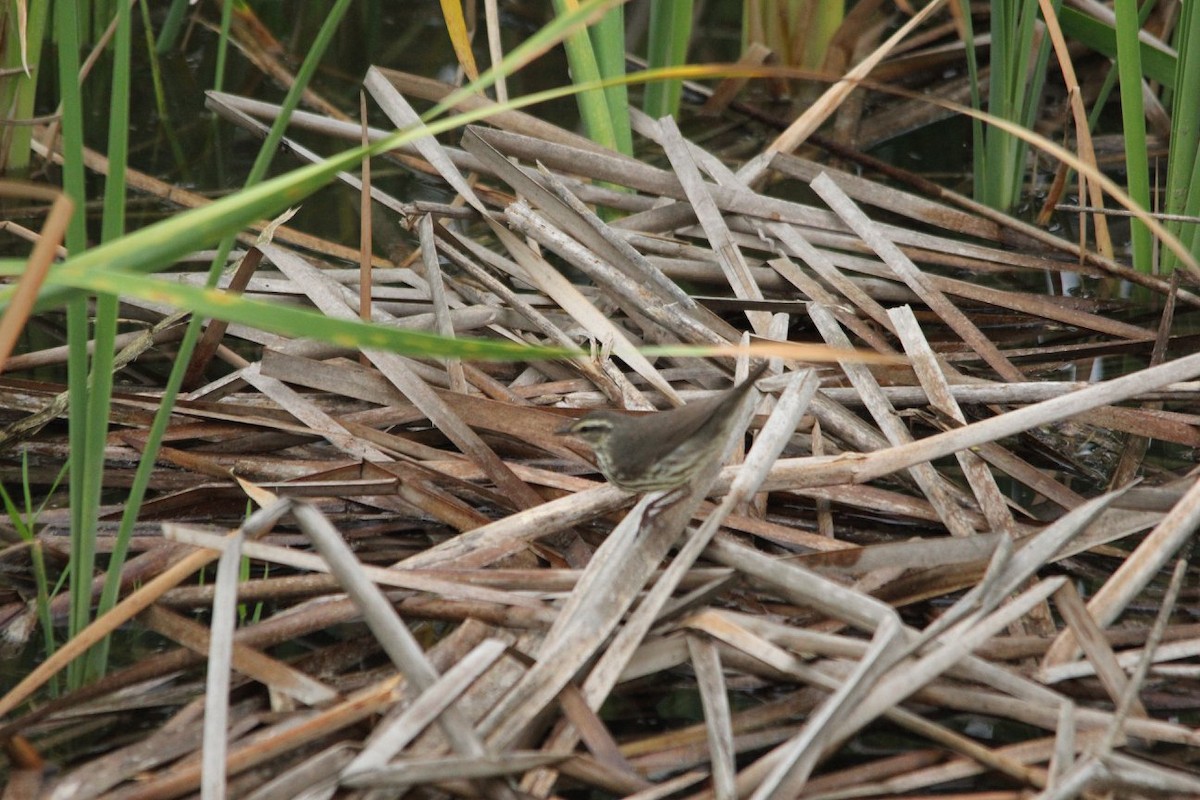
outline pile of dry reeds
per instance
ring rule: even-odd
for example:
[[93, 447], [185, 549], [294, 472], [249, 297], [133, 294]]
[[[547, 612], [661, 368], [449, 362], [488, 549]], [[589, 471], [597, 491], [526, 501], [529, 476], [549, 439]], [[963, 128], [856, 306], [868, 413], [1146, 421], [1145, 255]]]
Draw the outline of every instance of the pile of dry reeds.
[[[62, 662], [48, 661], [2, 700], [5, 734], [79, 754], [39, 790], [46, 797], [168, 798], [222, 786], [238, 797], [394, 796], [425, 786], [417, 796], [872, 797], [966, 785], [1011, 787], [986, 796], [1072, 796], [1086, 788], [1116, 786], [1116, 794], [1200, 795], [1200, 779], [1189, 770], [1200, 737], [1176, 716], [1195, 707], [1200, 628], [1172, 623], [1187, 562], [1159, 578], [1195, 529], [1200, 493], [1192, 477], [1142, 463], [1148, 440], [1197, 447], [1197, 398], [1200, 355], [1173, 356], [1172, 309], [1200, 298], [1127, 270], [1007, 217], [911, 194], [769, 149], [737, 172], [685, 139], [671, 121], [636, 120], [667, 167], [607, 153], [562, 131], [511, 112], [463, 133], [461, 150], [427, 138], [401, 158], [443, 178], [464, 205], [374, 199], [410, 221], [421, 247], [412, 263], [372, 271], [374, 318], [417, 329], [563, 345], [593, 343], [591, 356], [525, 365], [418, 361], [385, 352], [353, 353], [231, 325], [207, 351], [234, 367], [179, 401], [126, 571], [127, 601], [95, 627], [98, 635], [132, 618], [170, 643], [89, 687], [14, 713]], [[647, 503], [598, 480], [582, 449], [554, 432], [589, 407], [665, 408], [730, 384], [732, 359], [647, 359], [638, 348], [655, 343], [737, 344], [745, 334], [902, 354], [911, 366], [772, 364], [743, 463], [704, 473], [690, 496], [646, 516]], [[256, 245], [233, 276], [246, 293], [351, 316], [361, 289], [359, 271], [333, 267], [280, 232]], [[1131, 279], [1167, 297], [1162, 319], [1144, 326], [1116, 319], [1117, 303], [1012, 290], [1064, 272]], [[114, 488], [130, 477], [157, 400], [153, 387], [116, 393], [108, 472]], [[398, 125], [412, 120], [404, 95], [426, 90], [376, 69], [366, 84]], [[61, 387], [8, 380], [0, 397], [9, 418], [40, 409]], [[61, 460], [67, 441], [51, 428], [26, 443], [35, 482]], [[1153, 364], [1108, 381], [1078, 382], [1109, 354]], [[50, 555], [63, 555], [66, 513], [46, 512], [40, 536]], [[212, 104], [239, 121], [272, 112], [262, 104], [215, 95]], [[781, 177], [808, 185], [820, 204], [778, 199], [770, 190]], [[881, 754], [852, 744], [867, 728], [904, 737]], [[670, 714], [668, 699], [698, 697], [703, 721]], [[298, 123], [358, 137], [359, 128], [301, 114]], [[128, 313], [161, 320], [164, 309], [129, 304]], [[589, 210], [600, 204], [621, 213], [608, 222]], [[1090, 581], [1086, 604], [1071, 576]]]

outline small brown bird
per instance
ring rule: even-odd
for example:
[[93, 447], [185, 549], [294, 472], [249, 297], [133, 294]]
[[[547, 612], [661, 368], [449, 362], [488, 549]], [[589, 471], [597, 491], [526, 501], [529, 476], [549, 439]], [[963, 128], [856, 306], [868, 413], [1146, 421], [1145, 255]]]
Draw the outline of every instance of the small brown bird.
[[595, 455], [599, 469], [610, 482], [627, 491], [639, 493], [675, 489], [686, 485], [711, 460], [720, 457], [742, 401], [767, 368], [765, 362], [742, 383], [719, 394], [669, 410], [638, 416], [604, 410], [591, 412], [558, 432], [577, 436], [590, 445]]

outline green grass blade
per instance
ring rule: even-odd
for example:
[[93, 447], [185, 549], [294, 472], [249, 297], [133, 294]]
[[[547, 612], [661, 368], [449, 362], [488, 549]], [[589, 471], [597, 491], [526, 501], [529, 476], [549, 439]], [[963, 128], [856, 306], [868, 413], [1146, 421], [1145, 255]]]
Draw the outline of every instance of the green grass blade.
[[[3, 115], [8, 119], [19, 121], [31, 119], [34, 113], [38, 77], [41, 71], [43, 45], [50, 2], [36, 2], [27, 6], [25, 49], [17, 45], [15, 5], [6, 3], [7, 10], [0, 13], [0, 18], [9, 33], [9, 40], [3, 50], [3, 62], [0, 66], [13, 71], [0, 85]], [[0, 145], [4, 151], [1, 156], [3, 173], [11, 175], [23, 175], [28, 168], [33, 127], [25, 124], [5, 125], [0, 131]], [[29, 70], [28, 76], [23, 70], [27, 66]]]
[[[1043, 39], [1034, 53], [1038, 24], [1037, 5], [1016, 0], [991, 0], [991, 54], [987, 103], [989, 113], [1027, 127], [1032, 126], [1040, 100], [1042, 83], [1049, 54], [1048, 42]], [[1008, 209], [1019, 201], [1024, 184], [1028, 148], [1023, 140], [1001, 129], [989, 128], [982, 133], [983, 147], [982, 170], [976, 158], [975, 191], [977, 199], [996, 208]]]
[[[122, 264], [122, 272], [143, 272], [164, 270], [186, 254], [208, 247], [225, 236], [243, 229], [250, 221], [272, 216], [287, 207], [297, 203], [333, 178], [338, 171], [351, 168], [360, 161], [364, 151], [359, 147], [319, 163], [303, 167], [205, 206], [176, 215], [71, 257], [50, 272], [59, 280], [47, 280], [50, 285], [76, 285], [72, 275], [116, 263]], [[51, 307], [62, 302], [68, 296], [60, 289], [43, 292], [38, 308]], [[10, 287], [0, 290], [0, 306], [8, 303], [13, 292]], [[124, 287], [119, 280], [105, 287], [106, 292], [121, 293]]]
[[156, 48], [156, 52], [160, 55], [167, 55], [175, 46], [187, 20], [187, 13], [189, 4], [188, 0], [171, 0], [168, 10], [158, 34]]
[[[625, 75], [625, 37], [624, 6], [616, 6], [608, 11], [589, 31], [600, 75], [606, 81], [619, 79]], [[615, 139], [615, 149], [627, 155], [633, 155], [632, 131], [629, 114], [628, 88], [625, 83], [615, 82], [603, 89]]]
[[[1184, 3], [1182, 8], [1175, 41], [1177, 51], [1176, 80], [1177, 91], [1173, 95], [1171, 134], [1164, 210], [1170, 214], [1197, 216], [1200, 212], [1200, 108], [1200, 13], [1196, 12], [1195, 3]], [[1200, 234], [1195, 223], [1168, 222], [1167, 227], [1180, 238], [1186, 248], [1195, 255], [1200, 251]], [[1169, 253], [1164, 253], [1163, 264], [1164, 271], [1176, 268], [1179, 260]]]
[[[970, 0], [958, 0], [960, 17], [963, 21], [963, 35], [966, 41], [966, 59], [970, 88], [971, 107], [978, 111], [983, 111], [984, 107], [980, 86], [978, 60], [978, 54], [974, 45], [974, 30], [971, 15]], [[976, 176], [974, 193], [977, 200], [982, 197], [978, 176], [986, 175], [985, 143], [983, 122], [977, 118], [971, 117], [972, 143], [973, 175]]]
[[[1142, 69], [1138, 42], [1139, 24], [1137, 4], [1134, 0], [1116, 0], [1115, 5], [1117, 44], [1117, 64], [1120, 82], [1120, 91], [1128, 191], [1131, 198], [1145, 209], [1151, 209], [1145, 118], [1142, 94]], [[1149, 231], [1141, 220], [1130, 219], [1134, 268], [1147, 273], [1152, 270], [1153, 244]]]
[[[650, 69], [678, 66], [686, 62], [694, 9], [692, 0], [659, 0], [651, 4], [647, 59]], [[682, 80], [672, 79], [652, 83], [646, 86], [642, 109], [654, 119], [669, 115], [677, 115], [682, 93]]]
[[[94, 568], [94, 541], [77, 534], [87, 528], [84, 486], [85, 466], [83, 459], [86, 449], [87, 388], [89, 323], [86, 297], [76, 296], [69, 304], [67, 310], [69, 417], [68, 493], [71, 511], [72, 550], [68, 567], [71, 595], [68, 629], [71, 636], [86, 627], [90, 619], [90, 584]], [[82, 153], [84, 136], [84, 113], [79, 81], [80, 22], [75, 2], [55, 3], [55, 29], [58, 39], [59, 94], [62, 107], [62, 137], [64, 152]], [[77, 211], [69, 223], [66, 235], [67, 249], [74, 254], [86, 249], [86, 232], [83, 211], [87, 205], [82, 159], [66, 159], [63, 168], [63, 189], [75, 202]], [[77, 687], [84, 683], [84, 663], [78, 659], [67, 669], [68, 686]]]
[[309, 309], [232, 295], [222, 291], [133, 274], [109, 267], [95, 266], [89, 270], [54, 271], [47, 280], [86, 291], [108, 293], [114, 285], [122, 286], [122, 295], [191, 310], [198, 315], [249, 325], [261, 330], [291, 336], [302, 336], [346, 347], [387, 350], [420, 357], [505, 360], [578, 356], [582, 351], [526, 345], [491, 339], [453, 338], [350, 319], [337, 319]]
[[[586, 131], [592, 140], [611, 149], [618, 147], [605, 91], [601, 89], [589, 89], [578, 92], [576, 99]], [[572, 81], [577, 85], [594, 84], [601, 80], [601, 74], [588, 32], [582, 28], [571, 32], [563, 41], [570, 66]], [[569, 12], [570, 3], [565, 0], [554, 0], [554, 7], [559, 15]]]
[[[1116, 32], [1113, 27], [1074, 8], [1064, 6], [1059, 13], [1059, 22], [1065, 34], [1094, 50], [1115, 59], [1117, 55]], [[1175, 87], [1177, 78], [1176, 58], [1170, 53], [1139, 40], [1138, 45], [1140, 59], [1144, 76], [1169, 88]], [[1183, 3], [1185, 14], [1191, 3]]]
[[[118, 314], [118, 294], [99, 294], [96, 299], [93, 329], [93, 354], [87, 396], [85, 446], [81, 460], [83, 473], [75, 478], [83, 483], [81, 529], [74, 534], [80, 540], [95, 541], [105, 474], [105, 454], [114, 378], [113, 371]], [[101, 230], [102, 241], [116, 241], [124, 234], [126, 210], [126, 176], [131, 88], [132, 9], [128, 1], [117, 5], [116, 29], [112, 47], [112, 85], [110, 95], [108, 149], [109, 168], [105, 184]], [[85, 680], [94, 680], [104, 673], [108, 646], [102, 645], [89, 651], [83, 671]], [[124, 558], [110, 559], [108, 575], [120, 571]]]
[[222, 0], [221, 4], [222, 10], [217, 52], [215, 62], [213, 86], [214, 91], [222, 91], [228, 55], [229, 44], [231, 40], [230, 34], [234, 4], [241, 0]]

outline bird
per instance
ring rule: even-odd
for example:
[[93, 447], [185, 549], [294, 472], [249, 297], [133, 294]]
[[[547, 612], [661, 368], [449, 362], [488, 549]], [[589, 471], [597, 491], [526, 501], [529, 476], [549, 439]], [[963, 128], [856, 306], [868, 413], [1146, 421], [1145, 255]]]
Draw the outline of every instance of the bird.
[[591, 447], [600, 471], [610, 483], [633, 494], [675, 490], [689, 485], [697, 473], [714, 458], [720, 457], [743, 400], [768, 367], [764, 362], [740, 384], [715, 395], [671, 409], [638, 416], [607, 410], [592, 411], [558, 431], [560, 434], [577, 436]]

